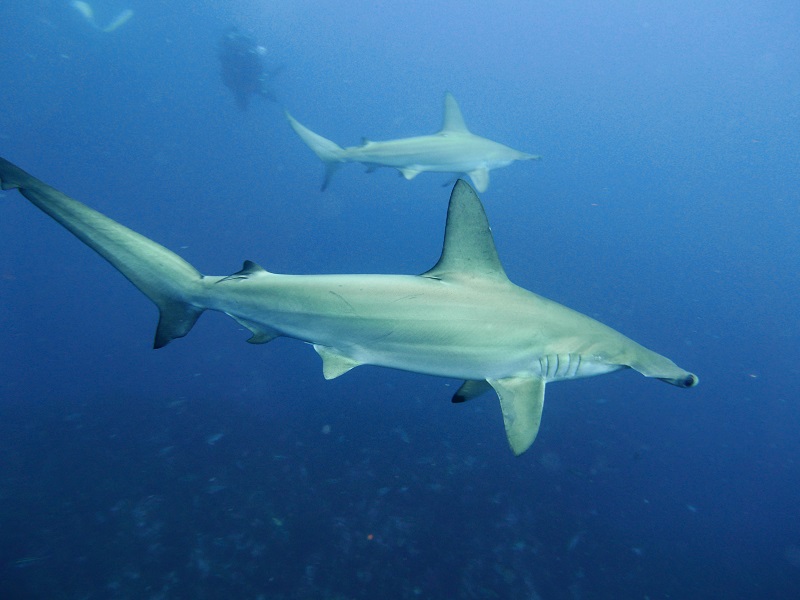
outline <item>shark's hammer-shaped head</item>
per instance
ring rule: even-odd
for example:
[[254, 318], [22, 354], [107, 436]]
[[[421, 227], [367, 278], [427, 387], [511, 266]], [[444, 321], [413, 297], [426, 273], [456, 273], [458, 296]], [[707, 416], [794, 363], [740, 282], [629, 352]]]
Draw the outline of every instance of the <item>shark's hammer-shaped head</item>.
[[[646, 376], [683, 388], [694, 387], [699, 381], [697, 376], [679, 367], [669, 359], [648, 349], [598, 321], [514, 286], [507, 278], [497, 254], [483, 207], [474, 191], [460, 179], [453, 190], [448, 212], [442, 256], [436, 266], [424, 275], [447, 281], [467, 280], [484, 289], [492, 289], [484, 303], [494, 306], [497, 319], [492, 330], [506, 340], [502, 355], [509, 358], [502, 360], [487, 347], [486, 357], [496, 359], [486, 369], [487, 374], [494, 367], [494, 374], [481, 378], [468, 378], [451, 400], [459, 404], [493, 388], [499, 398], [508, 441], [515, 454], [522, 454], [535, 440], [541, 420], [546, 384], [555, 381], [594, 376], [629, 367]], [[522, 357], [515, 362], [510, 356]]]
[[690, 388], [696, 386], [699, 382], [698, 376], [692, 373], [688, 373], [679, 377], [673, 378], [657, 378], [674, 386], [684, 388]]

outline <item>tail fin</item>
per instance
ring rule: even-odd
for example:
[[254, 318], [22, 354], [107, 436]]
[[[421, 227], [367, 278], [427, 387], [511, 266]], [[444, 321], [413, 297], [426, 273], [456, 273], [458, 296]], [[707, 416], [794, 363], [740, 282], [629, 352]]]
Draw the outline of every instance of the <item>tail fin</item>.
[[18, 188], [21, 194], [108, 261], [157, 305], [161, 314], [153, 347], [160, 348], [173, 339], [185, 336], [206, 308], [198, 304], [201, 297], [203, 276], [182, 258], [155, 242], [133, 231], [40, 181], [10, 162], [0, 158], [0, 187], [4, 190]]
[[73, 0], [70, 4], [74, 9], [78, 11], [93, 28], [106, 33], [111, 33], [127, 22], [133, 15], [132, 9], [126, 9], [121, 12], [105, 27], [101, 27], [95, 19], [93, 9], [91, 5], [83, 0]]
[[285, 114], [291, 126], [305, 144], [325, 163], [326, 169], [325, 178], [321, 187], [322, 192], [326, 189], [333, 174], [344, 161], [345, 163], [344, 149], [332, 141], [317, 134], [304, 126], [291, 116], [287, 111]]

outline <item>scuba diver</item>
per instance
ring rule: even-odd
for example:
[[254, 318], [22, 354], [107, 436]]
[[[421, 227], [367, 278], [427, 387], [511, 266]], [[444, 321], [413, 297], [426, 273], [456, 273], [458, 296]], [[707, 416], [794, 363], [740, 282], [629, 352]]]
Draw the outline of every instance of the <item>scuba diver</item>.
[[280, 69], [269, 72], [265, 71], [264, 58], [267, 49], [257, 44], [253, 39], [234, 26], [227, 29], [220, 41], [219, 48], [219, 57], [221, 64], [221, 74], [223, 82], [233, 93], [237, 104], [241, 110], [246, 110], [249, 103], [250, 96], [259, 95], [271, 101], [276, 101], [274, 95], [267, 85], [267, 80]]

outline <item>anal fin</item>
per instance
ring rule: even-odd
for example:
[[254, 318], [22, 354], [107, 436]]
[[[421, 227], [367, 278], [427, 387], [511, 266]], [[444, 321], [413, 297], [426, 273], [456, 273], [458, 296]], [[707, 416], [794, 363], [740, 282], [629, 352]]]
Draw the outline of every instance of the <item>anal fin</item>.
[[260, 344], [267, 343], [278, 337], [280, 337], [281, 333], [272, 328], [226, 313], [244, 327], [251, 331], [253, 335], [247, 340], [248, 343], [255, 344]]

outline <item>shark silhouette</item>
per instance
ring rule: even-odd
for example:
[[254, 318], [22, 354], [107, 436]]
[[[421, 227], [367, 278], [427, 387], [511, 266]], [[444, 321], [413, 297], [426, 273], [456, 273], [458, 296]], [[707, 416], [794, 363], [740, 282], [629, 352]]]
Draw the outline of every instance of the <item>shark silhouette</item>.
[[282, 335], [311, 343], [322, 359], [325, 379], [335, 378], [359, 365], [368, 364], [466, 380], [451, 400], [461, 403], [493, 388], [499, 398], [509, 445], [519, 455], [533, 443], [539, 428], [547, 382], [591, 376], [627, 368], [682, 388], [694, 387], [699, 379], [667, 359], [593, 319], [514, 285], [507, 277], [498, 257], [483, 206], [470, 186], [459, 179], [450, 196], [442, 254], [434, 267], [420, 275], [287, 275], [271, 273], [249, 260], [240, 271], [228, 276], [204, 276], [175, 253], [43, 183], [4, 159], [0, 159], [0, 183], [3, 189], [19, 188], [20, 193], [108, 261], [157, 305], [160, 314], [154, 345], [157, 349], [188, 333], [204, 310], [222, 311], [252, 332], [250, 343], [264, 343]]
[[506, 166], [517, 160], [539, 160], [540, 156], [522, 152], [470, 132], [466, 126], [460, 110], [453, 96], [449, 92], [445, 95], [443, 127], [436, 134], [385, 141], [366, 141], [360, 146], [343, 148], [303, 126], [287, 112], [286, 115], [292, 127], [302, 140], [326, 164], [326, 174], [321, 189], [326, 190], [334, 171], [344, 162], [358, 162], [367, 165], [370, 170], [379, 167], [397, 168], [408, 181], [422, 172], [444, 172], [469, 175], [477, 191], [482, 192], [488, 188], [490, 170]]

